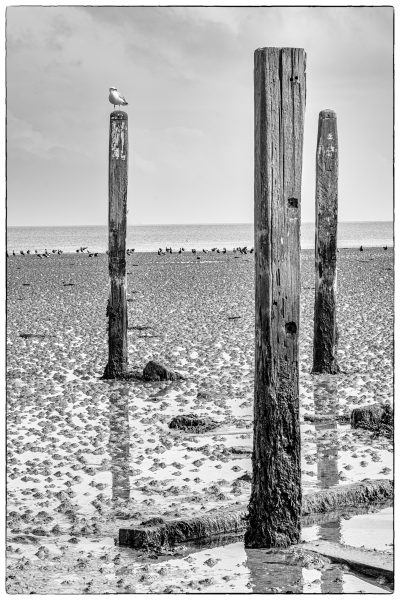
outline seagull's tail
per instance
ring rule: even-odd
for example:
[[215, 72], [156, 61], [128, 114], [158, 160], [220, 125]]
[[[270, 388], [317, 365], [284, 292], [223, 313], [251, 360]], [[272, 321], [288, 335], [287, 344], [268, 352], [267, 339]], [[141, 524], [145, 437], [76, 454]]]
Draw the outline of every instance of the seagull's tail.
[[124, 101], [123, 104], [124, 106], [129, 104], [127, 103], [129, 102]]

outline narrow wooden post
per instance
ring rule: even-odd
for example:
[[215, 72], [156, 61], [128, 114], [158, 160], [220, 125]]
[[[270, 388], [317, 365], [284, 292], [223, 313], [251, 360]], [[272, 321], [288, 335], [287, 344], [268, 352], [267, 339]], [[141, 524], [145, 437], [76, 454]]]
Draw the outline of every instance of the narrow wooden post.
[[109, 162], [109, 259], [110, 291], [107, 309], [108, 323], [109, 357], [103, 377], [108, 379], [121, 377], [127, 373], [128, 364], [127, 353], [127, 312], [126, 289], [126, 240], [128, 161], [128, 115], [123, 111], [117, 110], [110, 113]]
[[313, 357], [313, 372], [335, 374], [339, 372], [337, 360], [337, 346], [338, 336], [336, 318], [336, 292], [337, 230], [338, 188], [338, 147], [336, 113], [331, 110], [324, 110], [319, 113], [318, 133], [316, 157], [316, 201], [315, 274], [314, 336]]
[[245, 540], [246, 547], [285, 547], [300, 540], [301, 483], [298, 366], [299, 303], [300, 279], [300, 211], [303, 133], [306, 87], [305, 69], [307, 56], [302, 48], [262, 48], [255, 51], [254, 85], [255, 89], [255, 367], [253, 476], [248, 525]]

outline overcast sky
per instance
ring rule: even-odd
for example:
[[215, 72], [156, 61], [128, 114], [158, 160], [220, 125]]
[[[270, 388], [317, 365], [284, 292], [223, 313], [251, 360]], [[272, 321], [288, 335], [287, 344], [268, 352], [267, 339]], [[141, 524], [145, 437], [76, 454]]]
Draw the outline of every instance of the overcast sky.
[[260, 46], [283, 46], [304, 47], [307, 53], [307, 97], [303, 167], [302, 221], [314, 220], [315, 156], [318, 112], [329, 107], [337, 112], [339, 144], [339, 220], [391, 220], [392, 214], [393, 59], [392, 8], [377, 7], [295, 8], [95, 7], [14, 7], [7, 9], [7, 205], [9, 225], [107, 225], [108, 134], [109, 118], [108, 88], [115, 85], [128, 100], [130, 155], [129, 159], [128, 224], [248, 222], [253, 221], [253, 52]]

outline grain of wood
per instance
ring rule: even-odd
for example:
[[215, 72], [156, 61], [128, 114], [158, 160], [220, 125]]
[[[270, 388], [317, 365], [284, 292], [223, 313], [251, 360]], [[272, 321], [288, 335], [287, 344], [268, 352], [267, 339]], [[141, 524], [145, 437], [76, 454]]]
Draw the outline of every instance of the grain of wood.
[[336, 315], [337, 249], [338, 178], [338, 150], [337, 121], [335, 112], [331, 110], [323, 110], [319, 114], [316, 160], [316, 196], [315, 203], [316, 225], [315, 250], [315, 294], [314, 319], [313, 372], [335, 374], [339, 372], [337, 357], [338, 336]]
[[254, 81], [255, 101], [255, 319], [256, 334], [255, 355], [254, 438], [252, 490], [249, 507], [249, 525], [245, 538], [245, 547], [284, 547], [297, 542], [300, 537], [301, 490], [298, 358], [300, 267], [300, 214], [303, 134], [306, 88], [306, 54], [302, 48], [261, 48], [255, 51]]
[[127, 210], [128, 158], [128, 115], [123, 111], [113, 111], [110, 115], [109, 160], [109, 248], [108, 253], [109, 261], [110, 291], [107, 309], [108, 325], [109, 358], [103, 377], [106, 379], [117, 378], [127, 373], [128, 366], [127, 351], [127, 326], [128, 322], [127, 313], [126, 284], [126, 232]]

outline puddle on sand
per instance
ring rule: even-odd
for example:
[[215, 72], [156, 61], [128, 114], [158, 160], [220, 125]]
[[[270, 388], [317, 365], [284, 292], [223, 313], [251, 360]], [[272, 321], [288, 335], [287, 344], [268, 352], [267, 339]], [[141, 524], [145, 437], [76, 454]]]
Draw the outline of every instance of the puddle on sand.
[[[305, 552], [298, 548], [293, 548], [286, 551], [246, 550], [241, 539], [221, 546], [199, 546], [191, 545], [176, 547], [173, 555], [162, 555], [157, 558], [150, 558], [147, 553], [113, 545], [112, 538], [82, 540], [74, 546], [58, 543], [56, 547], [49, 546], [50, 553], [45, 561], [33, 556], [19, 558], [15, 555], [8, 561], [8, 593], [53, 593], [56, 589], [63, 593], [196, 593], [313, 593], [388, 592], [383, 583], [373, 579], [361, 577], [350, 571], [346, 566], [334, 564], [318, 555]], [[23, 570], [23, 578], [14, 576]]]
[[317, 524], [302, 528], [302, 541], [324, 540], [367, 549], [389, 552], [393, 551], [393, 506], [377, 507], [372, 506], [364, 509], [366, 511], [364, 514], [335, 516]]

